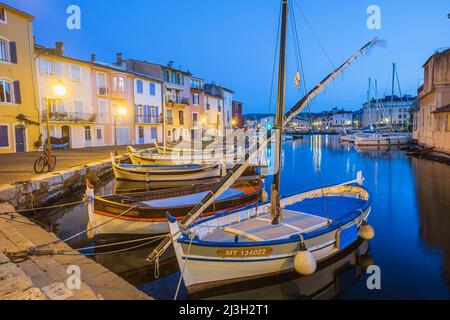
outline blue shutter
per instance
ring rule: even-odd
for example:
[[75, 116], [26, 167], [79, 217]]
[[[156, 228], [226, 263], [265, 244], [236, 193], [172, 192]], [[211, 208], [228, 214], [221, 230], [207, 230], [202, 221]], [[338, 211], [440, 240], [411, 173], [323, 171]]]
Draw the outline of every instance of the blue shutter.
[[17, 53], [17, 49], [16, 42], [12, 41], [10, 43], [9, 41], [10, 58], [10, 62], [16, 64], [18, 63]]
[[157, 131], [155, 127], [152, 127], [151, 130], [151, 139], [156, 139], [157, 137]]
[[21, 104], [22, 102], [21, 98], [21, 94], [20, 81], [15, 81], [13, 82], [14, 94], [14, 102], [17, 104]]
[[8, 130], [8, 126], [0, 126], [0, 147], [8, 147], [9, 145]]

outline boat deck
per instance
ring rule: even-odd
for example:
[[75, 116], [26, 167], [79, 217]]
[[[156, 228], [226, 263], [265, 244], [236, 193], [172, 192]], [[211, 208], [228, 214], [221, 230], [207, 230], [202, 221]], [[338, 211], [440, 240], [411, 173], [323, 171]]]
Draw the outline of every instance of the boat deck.
[[295, 205], [283, 210], [282, 224], [272, 226], [270, 214], [264, 214], [252, 219], [230, 225], [225, 228], [215, 230], [201, 239], [204, 241], [219, 242], [221, 241], [236, 242], [260, 241], [284, 239], [296, 234], [311, 232], [326, 227], [328, 224], [329, 219], [338, 221], [364, 205], [366, 201], [361, 199], [351, 197], [339, 196], [329, 196], [310, 199], [306, 199]]
[[[208, 191], [203, 192], [174, 197], [168, 198], [158, 199], [147, 201], [142, 201], [141, 203], [148, 206], [158, 208], [163, 208], [180, 206], [193, 205], [197, 204], [200, 201], [207, 195]], [[224, 193], [219, 197], [218, 196], [217, 201], [223, 200], [236, 197], [245, 193], [240, 190], [230, 188]]]

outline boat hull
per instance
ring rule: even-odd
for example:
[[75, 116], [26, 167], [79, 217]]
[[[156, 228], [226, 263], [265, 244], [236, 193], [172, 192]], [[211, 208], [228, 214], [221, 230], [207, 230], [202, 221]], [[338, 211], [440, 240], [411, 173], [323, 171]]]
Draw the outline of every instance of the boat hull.
[[220, 177], [222, 172], [220, 164], [202, 167], [194, 170], [190, 169], [182, 170], [184, 169], [158, 169], [160, 170], [147, 169], [144, 167], [128, 168], [120, 165], [114, 164], [113, 167], [114, 174], [116, 179], [151, 183], [152, 182], [170, 182], [177, 181], [200, 180], [211, 178]]

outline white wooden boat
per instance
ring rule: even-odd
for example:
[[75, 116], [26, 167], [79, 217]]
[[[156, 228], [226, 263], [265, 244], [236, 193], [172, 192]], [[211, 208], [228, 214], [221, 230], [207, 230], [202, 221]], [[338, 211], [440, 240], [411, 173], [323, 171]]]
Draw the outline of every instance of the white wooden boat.
[[[295, 260], [303, 260], [296, 263], [309, 263], [303, 250], [308, 249], [316, 261], [320, 262], [337, 254], [348, 246], [357, 241], [360, 227], [367, 219], [371, 209], [369, 192], [360, 185], [355, 185], [355, 180], [345, 184], [316, 189], [284, 198], [281, 202], [283, 209], [283, 223], [273, 226], [270, 211], [270, 202], [203, 219], [194, 224], [173, 244], [180, 268], [184, 269], [183, 280], [189, 292], [194, 292], [213, 287], [261, 277], [271, 276], [279, 272], [294, 270], [296, 264]], [[179, 225], [173, 217], [169, 216], [170, 232], [174, 236], [180, 233]], [[356, 182], [363, 183], [361, 174]], [[326, 209], [330, 215], [325, 214]]]
[[354, 142], [356, 146], [382, 146], [403, 145], [408, 144], [412, 137], [408, 134], [398, 133], [376, 133], [374, 134], [369, 134], [361, 136], [356, 137]]
[[124, 180], [145, 182], [149, 183], [156, 182], [171, 182], [178, 181], [201, 180], [223, 176], [226, 174], [226, 169], [225, 164], [218, 163], [212, 164], [195, 164], [173, 165], [166, 165], [146, 164], [142, 165], [130, 164], [123, 164], [118, 162], [113, 154], [112, 156], [112, 165], [114, 174], [116, 179]]

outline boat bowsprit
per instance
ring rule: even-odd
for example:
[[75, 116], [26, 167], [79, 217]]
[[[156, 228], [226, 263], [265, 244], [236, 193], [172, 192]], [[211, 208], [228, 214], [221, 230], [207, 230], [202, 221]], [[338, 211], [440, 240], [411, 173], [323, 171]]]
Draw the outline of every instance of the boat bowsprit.
[[[202, 219], [191, 225], [174, 244], [176, 254], [180, 267], [184, 268], [183, 279], [189, 293], [250, 279], [267, 276], [294, 270], [294, 261], [302, 246], [306, 247], [316, 261], [320, 262], [337, 254], [358, 240], [358, 229], [368, 217], [371, 209], [371, 199], [368, 191], [362, 187], [362, 174], [358, 174], [358, 179], [344, 184], [316, 189], [286, 197], [281, 200], [283, 220], [279, 225], [272, 224], [270, 212], [270, 202], [260, 204]], [[181, 233], [176, 219], [170, 214], [169, 221], [172, 236]]]

